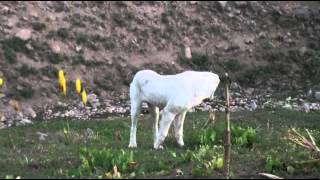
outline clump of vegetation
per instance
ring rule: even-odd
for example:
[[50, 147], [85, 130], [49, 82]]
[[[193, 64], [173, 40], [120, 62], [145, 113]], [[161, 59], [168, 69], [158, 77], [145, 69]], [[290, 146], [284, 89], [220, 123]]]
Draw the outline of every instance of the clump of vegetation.
[[134, 18], [134, 14], [132, 12], [128, 11], [124, 12], [114, 13], [110, 16], [112, 17], [112, 21], [114, 22], [116, 26], [122, 27], [126, 27], [129, 26], [129, 22], [131, 22]]
[[50, 78], [55, 78], [57, 73], [55, 73], [59, 71], [58, 70], [55, 66], [51, 65], [48, 65], [40, 69], [41, 74]]
[[90, 36], [84, 33], [80, 33], [77, 35], [76, 42], [77, 44], [81, 44], [86, 46], [87, 47], [92, 49], [93, 50], [97, 50], [99, 49], [97, 45], [92, 41]]
[[210, 173], [214, 170], [223, 168], [223, 147], [221, 146], [217, 146], [213, 147], [206, 145], [202, 146], [201, 145], [198, 149], [193, 152], [189, 152], [190, 159], [193, 165], [191, 171], [193, 176], [200, 177], [204, 177], [210, 175]]
[[76, 55], [75, 55], [70, 58], [71, 60], [72, 65], [83, 64], [85, 64], [86, 60], [85, 59], [82, 55], [78, 54]]
[[47, 36], [48, 38], [52, 38], [57, 37], [64, 41], [68, 39], [69, 37], [70, 39], [69, 29], [65, 28], [60, 28], [56, 31], [50, 31]]
[[47, 54], [47, 58], [50, 63], [54, 64], [58, 64], [69, 59], [68, 58], [66, 55], [64, 55], [57, 53], [56, 53], [51, 52]]
[[85, 148], [81, 148], [80, 153], [80, 158], [82, 162], [82, 164], [79, 169], [80, 177], [84, 174], [89, 175], [95, 174], [101, 170], [105, 172], [112, 171], [113, 167], [116, 165], [121, 173], [125, 173], [129, 172], [130, 168], [129, 167], [129, 163], [133, 162], [133, 151], [128, 152], [122, 149], [120, 150], [109, 149], [103, 148], [105, 149]]
[[76, 13], [76, 14], [71, 15], [70, 20], [72, 24], [72, 26], [77, 27], [84, 27], [86, 26], [85, 23], [84, 24], [82, 18], [80, 14]]
[[241, 65], [238, 60], [234, 59], [229, 59], [229, 60], [224, 63], [226, 64], [224, 64], [228, 71], [232, 72], [236, 72], [240, 70], [241, 69]]
[[27, 55], [31, 53], [30, 52], [27, 48], [26, 45], [28, 42], [28, 41], [23, 40], [17, 37], [11, 37], [6, 39], [1, 42], [2, 43], [2, 47], [4, 52], [4, 55], [7, 61], [11, 64], [15, 63], [16, 61], [16, 52], [18, 52], [23, 53]]
[[189, 66], [193, 69], [198, 70], [210, 70], [213, 66], [212, 62], [210, 61], [210, 57], [206, 54], [197, 52], [193, 52], [192, 54], [192, 58], [190, 59], [188, 59], [182, 55], [179, 56], [179, 60], [180, 62]]
[[[214, 127], [208, 128], [204, 130], [199, 133], [197, 142], [202, 145], [221, 145], [224, 143], [225, 129], [225, 124], [222, 122], [218, 122]], [[231, 128], [232, 144], [238, 147], [252, 147], [253, 143], [256, 142], [256, 130], [251, 127], [245, 128], [235, 125], [231, 125]]]
[[244, 72], [241, 72], [237, 78], [237, 81], [242, 85], [254, 86], [258, 84], [256, 83], [259, 83], [258, 79], [263, 80], [268, 79], [266, 78], [271, 78], [274, 73], [274, 71], [273, 73], [274, 67], [270, 66], [256, 66], [243, 71]]
[[277, 169], [279, 169], [283, 167], [283, 164], [279, 158], [273, 155], [267, 155], [266, 160], [265, 170], [270, 173], [274, 170]]
[[36, 31], [40, 31], [40, 32], [46, 29], [46, 25], [43, 23], [38, 22], [34, 22], [33, 24], [32, 22], [32, 28]]
[[17, 68], [17, 71], [21, 73], [19, 74], [24, 77], [26, 77], [30, 75], [37, 75], [38, 73], [37, 69], [34, 68], [34, 67], [26, 65], [27, 64], [23, 64], [20, 68]]

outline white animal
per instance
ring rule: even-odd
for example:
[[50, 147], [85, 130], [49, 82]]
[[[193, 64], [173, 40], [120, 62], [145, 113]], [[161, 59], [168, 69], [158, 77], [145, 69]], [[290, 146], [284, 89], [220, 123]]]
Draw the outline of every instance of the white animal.
[[[174, 75], [161, 75], [151, 70], [143, 70], [136, 73], [130, 85], [131, 116], [131, 128], [129, 148], [133, 148], [137, 147], [136, 139], [137, 123], [137, 117], [140, 113], [142, 102], [146, 102], [148, 105], [155, 121], [153, 127], [153, 138], [154, 140], [153, 145], [155, 149], [162, 149], [162, 144], [168, 133], [171, 123], [174, 122], [175, 139], [180, 146], [184, 146], [183, 135], [183, 126], [185, 117], [188, 110], [195, 106], [200, 104], [203, 100], [208, 98], [213, 99], [215, 91], [220, 82], [219, 75], [209, 72], [204, 72], [188, 71]], [[162, 109], [160, 126], [158, 131], [159, 109]]]

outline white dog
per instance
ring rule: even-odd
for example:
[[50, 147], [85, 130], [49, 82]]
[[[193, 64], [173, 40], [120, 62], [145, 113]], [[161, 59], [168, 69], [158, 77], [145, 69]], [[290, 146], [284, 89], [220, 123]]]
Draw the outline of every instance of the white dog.
[[[146, 102], [149, 106], [151, 113], [155, 119], [153, 127], [153, 133], [154, 141], [153, 145], [155, 149], [162, 148], [162, 144], [168, 133], [171, 123], [174, 121], [175, 138], [180, 146], [184, 146], [183, 135], [183, 126], [186, 113], [193, 107], [200, 104], [204, 99], [208, 98], [213, 99], [215, 91], [220, 82], [219, 75], [209, 72], [204, 72], [188, 71], [174, 75], [161, 75], [151, 70], [143, 70], [136, 73], [130, 85], [131, 116], [131, 128], [129, 148], [137, 147], [136, 139], [137, 121], [137, 117], [140, 113], [142, 102]], [[158, 133], [159, 109], [163, 109], [159, 131]]]

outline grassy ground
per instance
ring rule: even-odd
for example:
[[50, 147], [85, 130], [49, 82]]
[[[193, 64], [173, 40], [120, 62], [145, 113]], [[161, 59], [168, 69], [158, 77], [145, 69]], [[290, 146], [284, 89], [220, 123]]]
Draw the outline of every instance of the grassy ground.
[[[20, 176], [22, 178], [104, 178], [109, 177], [107, 173], [112, 171], [112, 165], [116, 164], [123, 178], [169, 178], [176, 177], [178, 168], [184, 173], [178, 178], [194, 178], [198, 177], [223, 178], [220, 160], [223, 156], [223, 127], [224, 113], [217, 114], [218, 123], [213, 127], [203, 130], [199, 130], [205, 123], [208, 117], [208, 113], [187, 113], [184, 132], [185, 148], [179, 148], [176, 144], [171, 131], [165, 142], [165, 150], [157, 151], [152, 149], [152, 122], [147, 114], [139, 119], [137, 139], [138, 148], [133, 150], [127, 148], [129, 140], [130, 118], [114, 118], [108, 121], [95, 119], [89, 121], [69, 120], [63, 119], [44, 122], [37, 122], [31, 125], [0, 130], [0, 178]], [[310, 152], [289, 142], [284, 138], [289, 128], [294, 127], [301, 130], [306, 127], [311, 130], [320, 145], [320, 112], [307, 113], [286, 111], [281, 109], [250, 112], [232, 113], [232, 126], [245, 129], [251, 126], [254, 137], [243, 140], [244, 132], [238, 133], [233, 132], [233, 139], [231, 169], [233, 178], [262, 178], [256, 174], [260, 172], [267, 172], [287, 178], [320, 178], [319, 164], [300, 165], [293, 162], [301, 160], [308, 160], [316, 157]], [[48, 133], [46, 140], [40, 141], [37, 132]], [[128, 166], [129, 162], [136, 162], [136, 165]]]

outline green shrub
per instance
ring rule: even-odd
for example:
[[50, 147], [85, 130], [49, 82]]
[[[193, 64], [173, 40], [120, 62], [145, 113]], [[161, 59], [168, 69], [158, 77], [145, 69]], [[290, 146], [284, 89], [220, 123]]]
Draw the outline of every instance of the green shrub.
[[267, 155], [266, 159], [266, 163], [265, 167], [266, 171], [270, 173], [274, 170], [276, 169], [280, 169], [281, 168], [283, 164], [280, 159], [272, 155]]
[[[225, 124], [222, 122], [218, 122], [220, 123], [216, 123], [214, 127], [206, 129], [199, 134], [198, 137], [198, 143], [202, 145], [220, 145], [224, 143], [225, 131]], [[251, 147], [256, 140], [256, 130], [250, 127], [246, 128], [244, 128], [240, 126], [235, 125], [231, 125], [232, 144], [239, 147]]]
[[113, 166], [117, 166], [119, 171], [122, 173], [126, 173], [130, 171], [129, 166], [128, 166], [130, 162], [133, 162], [133, 151], [128, 152], [122, 149], [121, 150], [105, 149], [107, 148], [102, 149], [88, 148], [81, 148], [80, 151], [80, 158], [82, 162], [82, 163], [79, 169], [80, 175], [88, 173], [89, 174], [96, 173], [96, 170], [102, 168], [105, 172], [112, 171], [113, 167]]
[[241, 69], [241, 65], [238, 60], [234, 59], [230, 59], [225, 63], [225, 67], [226, 67], [228, 71], [233, 72], [239, 71]]
[[34, 22], [33, 24], [32, 22], [32, 28], [36, 31], [40, 31], [40, 32], [44, 30], [45, 28], [46, 30], [46, 25], [43, 23], [38, 22]]

